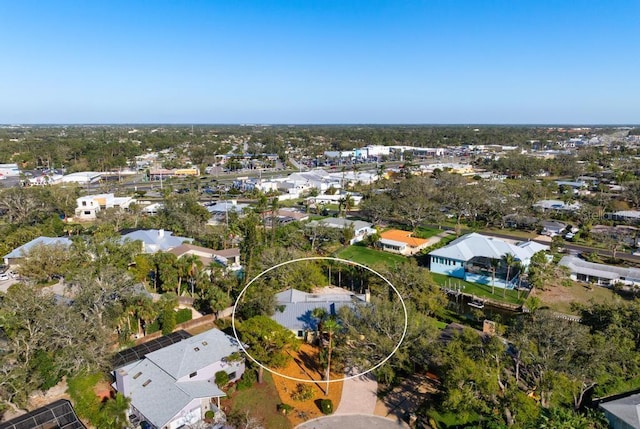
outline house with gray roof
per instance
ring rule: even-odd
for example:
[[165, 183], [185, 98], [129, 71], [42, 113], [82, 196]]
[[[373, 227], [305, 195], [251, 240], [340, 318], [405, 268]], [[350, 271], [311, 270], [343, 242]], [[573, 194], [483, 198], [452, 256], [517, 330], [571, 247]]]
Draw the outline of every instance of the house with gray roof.
[[198, 257], [206, 269], [208, 269], [213, 261], [230, 271], [237, 271], [243, 268], [240, 262], [240, 248], [233, 248], [220, 250], [216, 250], [194, 245], [192, 244], [186, 243], [169, 250], [169, 253], [173, 253], [178, 258], [187, 255], [194, 255]]
[[244, 213], [244, 210], [249, 207], [249, 204], [243, 203], [238, 203], [237, 200], [229, 200], [227, 201], [221, 201], [214, 204], [206, 207], [210, 214], [211, 214], [211, 218], [208, 223], [214, 225], [221, 224], [226, 222], [230, 214], [236, 214], [241, 217]]
[[311, 339], [311, 335], [317, 331], [319, 320], [313, 316], [313, 309], [322, 308], [330, 315], [335, 316], [340, 308], [347, 306], [368, 302], [368, 294], [356, 294], [337, 287], [324, 287], [317, 293], [309, 293], [291, 288], [276, 294], [276, 312], [272, 315], [272, 319], [293, 332], [298, 338]]
[[14, 266], [20, 263], [18, 262], [27, 255], [32, 248], [39, 246], [53, 246], [60, 245], [66, 247], [71, 246], [72, 242], [68, 237], [48, 237], [42, 236], [32, 240], [25, 244], [15, 249], [3, 257], [5, 265]]
[[332, 228], [342, 229], [353, 228], [354, 235], [349, 244], [353, 244], [362, 241], [366, 236], [374, 234], [377, 232], [372, 223], [356, 220], [351, 220], [344, 218], [327, 218], [317, 221], [313, 221], [308, 224], [310, 227], [321, 226]]
[[567, 203], [560, 200], [551, 199], [547, 200], [540, 200], [533, 204], [533, 208], [539, 210], [543, 212], [574, 212], [580, 209], [581, 205], [579, 202]]
[[555, 236], [560, 235], [564, 232], [568, 225], [566, 223], [553, 220], [546, 220], [542, 222], [542, 234], [547, 235], [552, 237]]
[[619, 397], [610, 401], [600, 403], [599, 408], [604, 412], [605, 416], [608, 421], [611, 428], [616, 429], [640, 429], [640, 393], [636, 393], [627, 396]]
[[609, 286], [615, 284], [620, 284], [630, 286], [640, 286], [640, 269], [614, 266], [603, 264], [589, 262], [572, 255], [567, 255], [560, 260], [559, 265], [569, 268], [571, 279], [584, 282], [605, 286]]
[[220, 371], [226, 372], [231, 382], [239, 380], [245, 369], [244, 360], [238, 357], [241, 350], [240, 346], [234, 338], [217, 329], [213, 329], [146, 354], [143, 358], [116, 369], [114, 373], [116, 390], [131, 399], [129, 417], [138, 423], [147, 422], [150, 428], [163, 428], [174, 429], [198, 423], [203, 420], [206, 412], [210, 410], [219, 418], [223, 418], [219, 406], [219, 399], [226, 395], [215, 382], [215, 374]]
[[519, 273], [515, 267], [506, 267], [502, 260], [505, 255], [511, 254], [524, 271], [529, 264], [532, 256], [537, 252], [550, 250], [548, 246], [532, 241], [527, 241], [515, 244], [495, 237], [486, 236], [476, 233], [471, 233], [458, 238], [447, 245], [429, 253], [430, 261], [430, 271], [476, 283], [491, 285], [504, 288], [511, 288], [515, 287]]
[[151, 230], [138, 230], [122, 235], [121, 240], [142, 241], [142, 253], [147, 253], [147, 254], [170, 250], [181, 245], [182, 243], [186, 242], [190, 243], [194, 241], [192, 238], [173, 236], [173, 232], [170, 231], [150, 229]]

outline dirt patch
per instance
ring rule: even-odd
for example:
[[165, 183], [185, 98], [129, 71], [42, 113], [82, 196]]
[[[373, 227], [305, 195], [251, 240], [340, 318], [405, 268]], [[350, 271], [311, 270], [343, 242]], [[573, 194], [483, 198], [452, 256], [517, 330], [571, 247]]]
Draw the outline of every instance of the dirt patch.
[[407, 418], [409, 414], [415, 413], [423, 402], [428, 399], [429, 395], [434, 394], [437, 390], [439, 381], [433, 376], [421, 374], [415, 374], [404, 380], [381, 398], [377, 401], [374, 414], [379, 416], [388, 417], [395, 417], [402, 420]]
[[[309, 344], [303, 344], [298, 352], [291, 352], [292, 359], [286, 367], [278, 370], [282, 374], [291, 377], [307, 380], [314, 380], [316, 383], [304, 383], [312, 387], [314, 394], [313, 398], [305, 401], [292, 400], [291, 395], [295, 393], [300, 382], [275, 375], [273, 377], [281, 402], [293, 406], [294, 410], [287, 415], [294, 427], [303, 422], [323, 415], [315, 401], [319, 399], [331, 399], [335, 410], [338, 406], [342, 393], [343, 382], [332, 382], [329, 386], [329, 395], [325, 394], [327, 384], [323, 382], [324, 376], [317, 363], [318, 348]], [[343, 378], [344, 374], [337, 374], [331, 373], [331, 379]]]
[[94, 386], [94, 391], [99, 398], [100, 398], [101, 403], [115, 396], [115, 392], [109, 382], [104, 379]]
[[540, 299], [542, 307], [547, 307], [555, 311], [570, 314], [575, 314], [571, 307], [572, 303], [588, 304], [592, 300], [598, 302], [613, 302], [617, 299], [621, 299], [611, 290], [603, 287], [592, 285], [588, 285], [577, 282], [573, 282], [570, 286], [562, 286], [560, 285], [552, 286], [545, 290], [534, 289], [529, 296], [534, 296]]

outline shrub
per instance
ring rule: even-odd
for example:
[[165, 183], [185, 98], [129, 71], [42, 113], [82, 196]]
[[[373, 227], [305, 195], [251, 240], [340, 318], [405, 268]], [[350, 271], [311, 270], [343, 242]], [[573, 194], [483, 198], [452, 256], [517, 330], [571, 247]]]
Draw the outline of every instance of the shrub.
[[242, 390], [247, 389], [253, 386], [257, 381], [257, 376], [255, 371], [251, 370], [246, 370], [243, 375], [239, 382], [237, 384], [237, 388], [238, 390]]
[[176, 313], [176, 322], [177, 324], [182, 323], [188, 321], [192, 319], [192, 313], [190, 309], [186, 308], [182, 309], [179, 309]]
[[173, 309], [169, 308], [165, 308], [160, 315], [160, 322], [162, 329], [163, 335], [167, 335], [173, 332], [175, 328], [176, 324], [176, 313]]
[[296, 386], [296, 390], [291, 396], [293, 400], [299, 401], [303, 401], [311, 399], [314, 397], [314, 391], [312, 387], [308, 384], [302, 383], [298, 383]]
[[331, 400], [329, 399], [322, 399], [320, 405], [321, 410], [323, 414], [328, 415], [333, 413], [333, 404]]
[[281, 413], [286, 415], [287, 414], [294, 410], [294, 407], [290, 405], [283, 403], [279, 404], [278, 404], [277, 408]]
[[206, 420], [213, 420], [215, 416], [215, 413], [211, 410], [207, 410], [204, 416]]
[[229, 382], [229, 375], [224, 371], [219, 371], [215, 373], [215, 381], [216, 385], [221, 386], [226, 386]]
[[152, 322], [145, 325], [145, 331], [147, 335], [156, 332], [160, 330], [160, 326], [158, 318]]

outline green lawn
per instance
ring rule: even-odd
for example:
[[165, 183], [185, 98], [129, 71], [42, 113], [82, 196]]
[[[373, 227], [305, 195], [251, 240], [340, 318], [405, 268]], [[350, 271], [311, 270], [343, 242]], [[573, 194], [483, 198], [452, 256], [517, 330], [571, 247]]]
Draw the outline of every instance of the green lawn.
[[290, 429], [291, 425], [288, 419], [282, 414], [277, 411], [277, 407], [280, 403], [280, 399], [274, 384], [273, 378], [269, 372], [264, 371], [264, 384], [255, 384], [250, 388], [232, 393], [230, 400], [226, 400], [224, 405], [230, 407], [231, 412], [238, 412], [243, 413], [248, 411], [250, 416], [254, 417], [260, 420], [262, 427], [277, 429]]
[[444, 232], [446, 230], [442, 229], [438, 229], [425, 227], [418, 227], [415, 232], [414, 235], [415, 237], [420, 238], [427, 239], [434, 236]]
[[446, 287], [464, 286], [463, 292], [465, 293], [474, 295], [478, 297], [514, 304], [521, 304], [525, 299], [523, 292], [518, 300], [518, 292], [513, 290], [504, 290], [496, 286], [494, 295], [491, 292], [492, 288], [491, 286], [468, 282], [461, 279], [454, 278], [441, 274], [431, 273], [432, 278], [441, 286]]
[[372, 267], [378, 264], [382, 264], [391, 265], [400, 264], [408, 260], [406, 257], [365, 247], [361, 245], [351, 245], [336, 253], [336, 257], [356, 262]]

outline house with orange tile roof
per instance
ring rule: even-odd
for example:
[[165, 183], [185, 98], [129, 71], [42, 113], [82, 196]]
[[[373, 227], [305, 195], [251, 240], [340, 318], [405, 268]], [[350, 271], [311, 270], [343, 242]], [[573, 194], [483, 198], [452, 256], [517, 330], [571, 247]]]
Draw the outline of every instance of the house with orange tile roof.
[[383, 250], [394, 253], [398, 253], [404, 255], [412, 255], [417, 253], [428, 246], [428, 240], [415, 237], [412, 236], [413, 233], [409, 231], [405, 231], [394, 229], [381, 232], [378, 244]]

